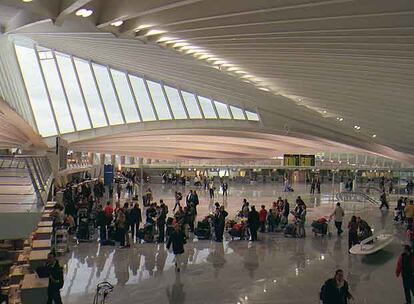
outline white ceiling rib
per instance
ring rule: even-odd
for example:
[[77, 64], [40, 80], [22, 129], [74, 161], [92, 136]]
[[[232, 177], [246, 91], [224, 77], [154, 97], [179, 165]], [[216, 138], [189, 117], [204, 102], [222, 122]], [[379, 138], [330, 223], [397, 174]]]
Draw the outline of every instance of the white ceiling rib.
[[[62, 0], [58, 11], [49, 0], [26, 7], [28, 11], [54, 19], [58, 16], [61, 26], [54, 26], [52, 22], [33, 25], [17, 31], [43, 45], [103, 63], [110, 63], [117, 68], [155, 79], [162, 79], [168, 84], [185, 87], [202, 95], [264, 112], [263, 124], [268, 128], [280, 131], [287, 125], [291, 131], [354, 145], [383, 145], [407, 154], [414, 154], [414, 135], [406, 130], [414, 129], [412, 101], [414, 87], [414, 1], [400, 0], [255, 0], [227, 0], [215, 5], [206, 0], [164, 0], [118, 1], [104, 0], [84, 1]], [[180, 39], [236, 66], [254, 76], [248, 83], [222, 65], [221, 70], [214, 69], [212, 63], [197, 58], [170, 44], [155, 42], [164, 36]], [[20, 1], [0, 0], [0, 23], [4, 28], [24, 6]], [[74, 8], [83, 7], [93, 9], [94, 13], [89, 19], [74, 17]], [[146, 36], [153, 29], [164, 30], [165, 34]], [[119, 28], [109, 24], [120, 20], [125, 21]], [[133, 29], [144, 24], [146, 28], [135, 34]], [[268, 88], [270, 93], [259, 91], [259, 87]], [[361, 131], [354, 131], [354, 125], [361, 125]], [[61, 11], [72, 3], [72, 10]], [[344, 117], [340, 124], [335, 117]]]

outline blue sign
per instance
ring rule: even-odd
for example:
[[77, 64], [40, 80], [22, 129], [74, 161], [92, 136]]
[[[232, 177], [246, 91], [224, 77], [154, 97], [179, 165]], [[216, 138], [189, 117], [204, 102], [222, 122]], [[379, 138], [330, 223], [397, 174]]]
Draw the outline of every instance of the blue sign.
[[114, 175], [114, 170], [113, 165], [104, 165], [104, 185], [107, 186], [111, 186], [113, 181]]

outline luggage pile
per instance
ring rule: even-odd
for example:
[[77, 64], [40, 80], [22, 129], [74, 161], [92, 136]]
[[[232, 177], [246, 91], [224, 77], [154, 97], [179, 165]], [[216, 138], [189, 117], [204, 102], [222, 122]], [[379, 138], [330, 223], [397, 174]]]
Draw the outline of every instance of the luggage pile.
[[321, 218], [317, 220], [314, 220], [311, 225], [312, 226], [312, 230], [315, 235], [322, 235], [320, 236], [330, 235], [330, 233], [328, 229], [328, 225], [329, 221], [325, 218]]
[[197, 223], [197, 227], [194, 229], [194, 233], [197, 237], [199, 239], [210, 239], [211, 237], [211, 226], [210, 221], [208, 217], [205, 218]]

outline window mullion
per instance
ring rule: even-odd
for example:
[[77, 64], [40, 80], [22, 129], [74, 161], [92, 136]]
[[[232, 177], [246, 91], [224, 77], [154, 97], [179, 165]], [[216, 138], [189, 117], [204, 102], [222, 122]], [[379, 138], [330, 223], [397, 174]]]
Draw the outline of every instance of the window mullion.
[[160, 83], [162, 91], [166, 100], [169, 111], [172, 119], [175, 119], [175, 117], [173, 113], [171, 105], [165, 90], [164, 85], [162, 82]]
[[95, 73], [93, 69], [91, 61], [89, 59], [88, 64], [93, 77], [95, 86], [98, 93], [98, 97], [100, 101], [102, 108], [104, 112], [106, 122], [107, 126], [108, 126], [112, 125], [110, 124], [108, 116], [102, 96], [98, 85]]
[[191, 117], [190, 116], [186, 105], [182, 94], [181, 89], [177, 89], [181, 100], [181, 102], [185, 111], [187, 118], [187, 119], [191, 119]]
[[82, 98], [83, 103], [87, 114], [90, 125], [90, 126], [93, 130], [94, 126], [91, 117], [88, 105], [87, 106], [86, 100], [83, 89], [81, 84], [76, 66], [74, 60], [73, 56], [70, 56], [72, 64], [75, 74], [80, 91]]
[[77, 131], [77, 127], [75, 123], [74, 118], [72, 111], [67, 94], [66, 89], [64, 85], [61, 73], [57, 60], [56, 55], [54, 50], [51, 50], [54, 62], [55, 63], [59, 79], [59, 81], [62, 87], [65, 99], [70, 115], [73, 126], [75, 131]]
[[126, 120], [125, 116], [120, 100], [118, 93], [116, 89], [114, 81], [110, 70], [108, 66], [106, 66], [107, 70], [108, 73], [110, 78], [111, 84], [115, 94], [117, 101], [121, 114], [123, 121], [124, 124], [126, 124]]
[[158, 114], [155, 108], [154, 102], [148, 86], [147, 82], [145, 78], [143, 78], [144, 85], [146, 89], [147, 94], [149, 98], [153, 111], [155, 115], [156, 120], [159, 120]]
[[125, 73], [129, 89], [134, 100], [136, 109], [139, 117], [140, 122], [143, 122], [142, 115], [138, 105], [138, 101], [137, 97], [136, 97], [133, 89], [132, 86], [129, 76], [129, 75], [127, 72]]
[[43, 69], [41, 64], [40, 59], [37, 48], [38, 47], [34, 46], [35, 55], [38, 63], [42, 79], [43, 84], [45, 88], [45, 90], [51, 110], [54, 122], [55, 122], [56, 128], [58, 135], [60, 135], [60, 130], [57, 119], [56, 115], [55, 110], [52, 103], [50, 94], [46, 81]]
[[205, 116], [202, 108], [201, 107], [200, 102], [198, 98], [198, 95], [194, 93], [195, 98], [197, 105], [202, 117], [202, 119], [205, 119]]

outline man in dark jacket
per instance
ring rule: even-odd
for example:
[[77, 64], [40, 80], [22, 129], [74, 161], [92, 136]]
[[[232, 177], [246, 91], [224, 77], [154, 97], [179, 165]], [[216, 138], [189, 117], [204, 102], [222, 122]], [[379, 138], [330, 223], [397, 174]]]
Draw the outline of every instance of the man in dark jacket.
[[106, 239], [107, 239], [107, 228], [106, 230], [107, 223], [107, 219], [105, 215], [104, 211], [101, 204], [98, 205], [98, 210], [96, 218], [96, 224], [99, 228], [99, 232], [100, 242], [102, 246], [104, 244]]
[[222, 242], [223, 240], [223, 236], [225, 225], [225, 220], [228, 214], [224, 209], [224, 206], [219, 206], [215, 216], [214, 222], [215, 224], [215, 229], [216, 241], [218, 242]]
[[59, 263], [56, 259], [54, 252], [51, 252], [48, 254], [46, 266], [48, 270], [49, 274], [48, 297], [47, 304], [62, 304], [61, 296], [60, 294], [60, 290], [63, 286], [64, 282], [63, 271]]
[[157, 242], [160, 243], [164, 243], [165, 226], [167, 214], [168, 212], [168, 207], [164, 204], [163, 200], [160, 200], [160, 206], [158, 211], [157, 212], [158, 216], [157, 217], [157, 223], [158, 229], [159, 235], [158, 233], [158, 238]]
[[256, 210], [254, 204], [252, 207], [251, 205], [251, 210], [248, 215], [248, 224], [251, 236], [251, 241], [257, 241], [257, 231], [259, 227], [260, 223], [259, 218], [259, 214]]
[[406, 301], [407, 304], [411, 304], [411, 292], [414, 296], [414, 277], [413, 273], [414, 269], [414, 255], [410, 246], [405, 244], [404, 248], [404, 252], [399, 257], [396, 269], [396, 277], [402, 276], [403, 285]]
[[135, 235], [135, 229], [137, 233], [138, 232], [141, 221], [142, 223], [141, 210], [138, 203], [135, 203], [134, 207], [130, 210], [130, 215], [129, 217], [131, 230], [132, 240], [134, 239]]
[[348, 283], [344, 278], [343, 270], [340, 269], [336, 270], [334, 278], [328, 279], [324, 284], [321, 289], [320, 298], [323, 304], [347, 304], [349, 299], [353, 298], [349, 291]]
[[173, 231], [168, 239], [167, 246], [166, 246], [169, 251], [170, 248], [172, 243], [173, 251], [173, 252], [175, 256], [175, 263], [176, 271], [180, 273], [180, 267], [183, 263], [182, 259], [182, 255], [184, 252], [184, 244], [186, 244], [186, 238], [184, 233], [181, 229], [181, 226], [178, 224], [176, 224]]

